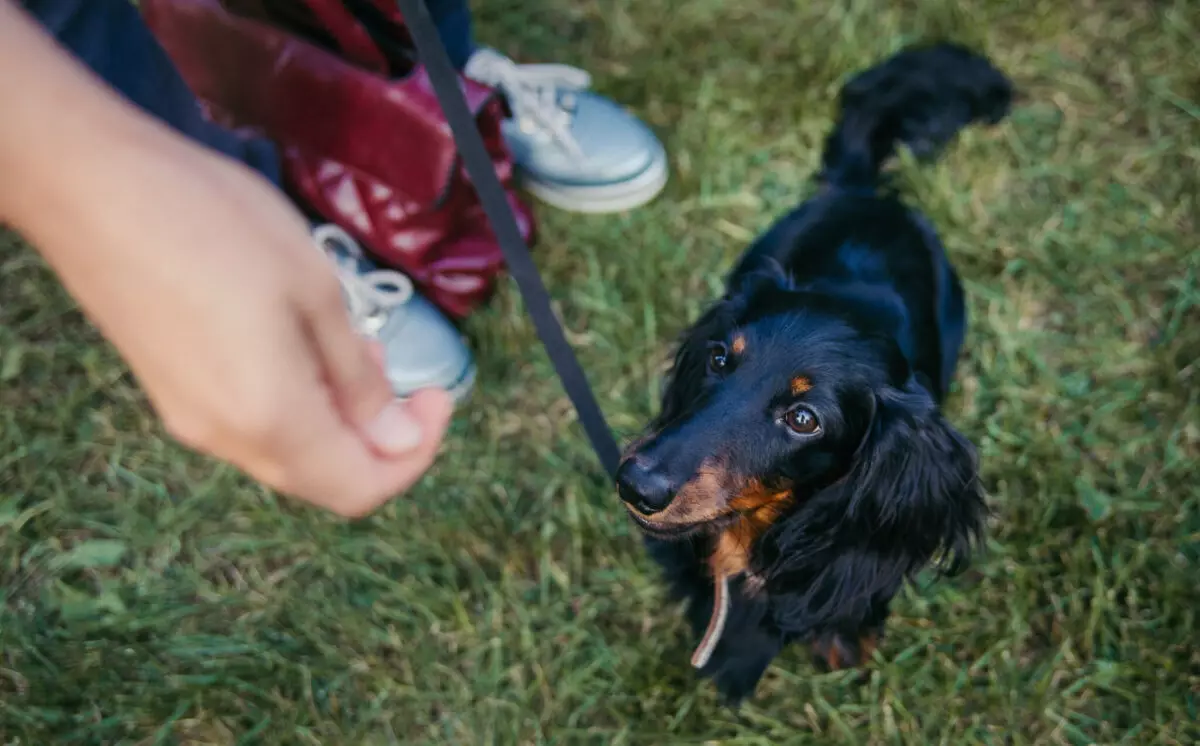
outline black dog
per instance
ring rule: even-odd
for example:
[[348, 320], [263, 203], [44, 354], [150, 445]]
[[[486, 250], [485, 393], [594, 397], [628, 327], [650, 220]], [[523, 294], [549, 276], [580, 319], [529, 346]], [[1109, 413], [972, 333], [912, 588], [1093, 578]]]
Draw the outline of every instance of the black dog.
[[880, 169], [901, 142], [919, 156], [932, 155], [972, 121], [998, 122], [1010, 108], [1012, 84], [986, 60], [960, 46], [946, 44], [905, 51], [854, 78], [841, 90], [841, 117], [825, 145], [820, 193], [779, 221], [750, 247], [727, 281], [727, 293], [684, 334], [656, 421], [625, 453], [617, 480], [622, 498], [679, 598], [686, 598], [697, 635], [707, 629], [692, 662], [733, 703], [751, 694], [772, 659], [791, 641], [806, 641], [831, 668], [855, 666], [870, 657], [883, 628], [891, 600], [905, 581], [932, 562], [952, 571], [967, 558], [981, 534], [987, 513], [973, 446], [944, 419], [939, 407], [953, 375], [967, 326], [962, 287], [932, 227], [888, 190]]

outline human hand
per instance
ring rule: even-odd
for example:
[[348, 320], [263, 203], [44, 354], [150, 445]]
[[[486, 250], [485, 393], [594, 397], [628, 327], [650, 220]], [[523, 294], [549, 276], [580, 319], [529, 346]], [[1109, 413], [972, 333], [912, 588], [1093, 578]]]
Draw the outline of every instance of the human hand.
[[56, 267], [65, 284], [128, 363], [171, 432], [184, 443], [236, 465], [264, 483], [347, 516], [361, 516], [410, 486], [431, 466], [449, 419], [452, 404], [444, 391], [424, 391], [406, 404], [395, 402], [378, 353], [351, 328], [335, 274], [312, 242], [303, 219], [270, 184], [241, 166], [190, 148], [171, 149], [151, 159], [134, 157], [103, 200], [85, 200], [64, 210], [70, 221], [60, 221], [43, 241], [87, 244]]
[[241, 164], [201, 148], [129, 104], [54, 44], [39, 26], [7, 0], [0, 0], [0, 69], [27, 69], [28, 75], [0, 76], [0, 99], [7, 102], [0, 129], [0, 220], [19, 230], [40, 250], [88, 315], [124, 357], [170, 431], [186, 444], [236, 465], [268, 485], [346, 516], [361, 516], [413, 484], [433, 461], [451, 415], [451, 397], [442, 391], [419, 392], [408, 404], [395, 403], [379, 355], [350, 325], [334, 270], [313, 243], [303, 218], [270, 183]]
[[184, 443], [236, 465], [266, 484], [346, 516], [361, 516], [412, 485], [430, 467], [450, 418], [450, 397], [443, 391], [424, 391], [407, 404], [394, 402], [379, 353], [350, 326], [337, 278], [312, 242], [304, 220], [271, 185], [241, 166], [207, 154], [179, 149], [162, 158], [135, 158], [107, 199], [87, 201], [67, 211], [73, 221], [60, 223], [46, 241], [85, 242], [89, 248], [57, 267], [66, 285], [129, 364], [171, 432]]
[[234, 464], [263, 483], [346, 516], [361, 516], [412, 485], [432, 464], [453, 408], [445, 391], [424, 391], [406, 403], [394, 402], [379, 350], [354, 332], [345, 309], [339, 283], [324, 254], [314, 246], [304, 220], [273, 186], [243, 166], [169, 138], [164, 143], [143, 144], [120, 161], [121, 169], [98, 173], [78, 170], [68, 198], [50, 204], [56, 219], [32, 222], [30, 234], [89, 317], [122, 354], [172, 434], [187, 445]]

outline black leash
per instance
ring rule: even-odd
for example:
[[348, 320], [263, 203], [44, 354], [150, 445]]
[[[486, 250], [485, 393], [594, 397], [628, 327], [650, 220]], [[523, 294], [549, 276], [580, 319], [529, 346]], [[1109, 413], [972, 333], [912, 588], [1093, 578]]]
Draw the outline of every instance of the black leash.
[[451, 130], [454, 140], [505, 258], [509, 272], [515, 280], [540, 338], [606, 473], [614, 476], [620, 459], [618, 446], [589, 385], [586, 377], [553, 312], [550, 298], [520, 232], [474, 119], [459, 87], [458, 77], [423, 0], [397, 0], [402, 14]]

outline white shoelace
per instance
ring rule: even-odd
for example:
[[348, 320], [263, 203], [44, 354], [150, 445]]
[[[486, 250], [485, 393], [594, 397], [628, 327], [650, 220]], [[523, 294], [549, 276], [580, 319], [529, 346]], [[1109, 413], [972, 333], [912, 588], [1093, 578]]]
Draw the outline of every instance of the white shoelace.
[[333, 262], [347, 302], [348, 310], [353, 323], [360, 332], [374, 337], [394, 312], [412, 298], [414, 290], [411, 280], [405, 274], [389, 269], [378, 269], [363, 273], [358, 270], [356, 260], [363, 258], [362, 250], [354, 239], [342, 228], [333, 224], [325, 224], [313, 229], [313, 240]]
[[466, 68], [467, 76], [479, 82], [500, 89], [505, 95], [519, 124], [540, 128], [575, 156], [582, 156], [583, 151], [571, 132], [572, 113], [569, 99], [564, 101], [562, 93], [587, 89], [591, 84], [591, 76], [585, 71], [571, 66], [559, 64], [537, 64], [519, 65], [493, 50], [485, 49], [477, 52], [471, 57]]

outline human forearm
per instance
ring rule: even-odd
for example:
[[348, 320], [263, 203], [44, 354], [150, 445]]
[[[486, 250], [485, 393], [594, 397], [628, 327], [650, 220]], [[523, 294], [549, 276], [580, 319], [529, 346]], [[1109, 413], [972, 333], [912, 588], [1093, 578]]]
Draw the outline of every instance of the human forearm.
[[[0, 0], [0, 101], [4, 101], [4, 115], [0, 120], [0, 220], [36, 238], [81, 207], [102, 202], [121, 182], [113, 176], [133, 171], [160, 152], [194, 149], [190, 144], [125, 101], [64, 50], [12, 0]], [[60, 251], [59, 242], [37, 242], [47, 255]], [[80, 242], [66, 242], [63, 246], [79, 246]]]

